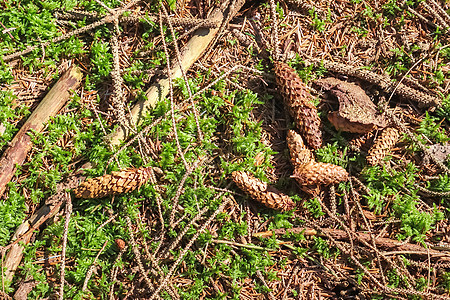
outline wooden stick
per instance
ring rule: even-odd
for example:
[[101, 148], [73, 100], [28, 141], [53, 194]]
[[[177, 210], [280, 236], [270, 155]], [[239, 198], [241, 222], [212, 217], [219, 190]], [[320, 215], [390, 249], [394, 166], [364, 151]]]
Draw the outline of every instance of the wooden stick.
[[[4, 279], [7, 286], [11, 282], [17, 268], [18, 267], [23, 256], [24, 247], [18, 244], [14, 244], [10, 249], [5, 258], [5, 262], [1, 269], [5, 269], [4, 275]], [[30, 222], [26, 221], [19, 226], [16, 230], [15, 234], [13, 236], [13, 240], [16, 240], [22, 235], [28, 231], [30, 227]], [[31, 235], [29, 235], [25, 239], [21, 240], [26, 244], [30, 241]]]
[[[194, 32], [194, 35], [183, 48], [181, 56], [181, 62], [182, 68], [180, 68], [178, 63], [173, 63], [171, 78], [178, 78], [182, 76], [182, 69], [187, 71], [201, 56], [218, 32], [220, 28], [213, 28], [209, 29], [205, 28], [200, 28]], [[131, 124], [140, 125], [144, 116], [152, 109], [153, 109], [157, 102], [165, 98], [169, 91], [169, 79], [165, 76], [151, 86], [146, 92], [146, 100], [139, 101], [131, 110]], [[226, 11], [227, 6], [223, 4], [221, 7], [214, 10], [208, 20], [215, 23], [223, 21], [228, 12], [232, 17], [241, 8], [245, 1], [241, 0], [235, 4], [234, 9], [230, 12]], [[107, 137], [112, 146], [117, 145], [123, 140], [126, 140], [129, 133], [126, 126], [119, 126], [118, 129]], [[228, 4], [230, 2], [224, 1]]]
[[32, 130], [40, 133], [51, 116], [55, 116], [67, 101], [71, 95], [70, 90], [76, 89], [80, 84], [82, 76], [80, 68], [73, 66], [66, 71], [44, 98], [25, 123], [13, 139], [1, 158], [0, 159], [0, 198], [4, 192], [7, 184], [13, 176], [16, 170], [16, 165], [22, 165], [26, 157], [32, 146], [30, 134]]

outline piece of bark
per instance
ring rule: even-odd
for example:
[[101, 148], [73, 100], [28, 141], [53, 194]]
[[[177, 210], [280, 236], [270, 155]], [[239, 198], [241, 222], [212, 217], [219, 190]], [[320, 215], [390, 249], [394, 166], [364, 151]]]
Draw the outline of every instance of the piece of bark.
[[14, 300], [24, 300], [28, 299], [28, 295], [37, 284], [37, 282], [33, 280], [29, 280], [21, 283], [17, 289], [13, 297]]
[[57, 213], [62, 205], [67, 199], [68, 193], [65, 192], [65, 189], [72, 189], [79, 185], [78, 180], [81, 178], [76, 176], [75, 177], [71, 177], [58, 184], [57, 189], [57, 193], [48, 198], [43, 206], [32, 215], [29, 219], [25, 221], [17, 228], [12, 241], [8, 246], [6, 246], [1, 250], [8, 251], [3, 264], [3, 268], [9, 283], [13, 278], [15, 271], [20, 263], [23, 256], [23, 247], [17, 242], [23, 242], [24, 244], [28, 244], [33, 233], [38, 230], [41, 225], [48, 219]]
[[363, 67], [350, 65], [317, 58], [307, 58], [305, 61], [325, 68], [329, 71], [335, 72], [349, 76], [356, 77], [377, 85], [384, 91], [388, 93], [394, 92], [395, 94], [407, 99], [409, 99], [418, 103], [419, 107], [435, 107], [441, 105], [442, 100], [441, 99], [408, 86], [400, 82], [395, 82], [387, 74], [381, 75], [365, 69]]
[[[199, 59], [210, 43], [214, 39], [220, 28], [200, 28], [194, 32], [193, 36], [187, 43], [181, 51], [181, 61], [182, 69], [186, 71]], [[146, 92], [146, 100], [141, 100], [131, 109], [131, 116], [132, 124], [140, 125], [145, 115], [155, 107], [156, 103], [165, 98], [169, 91], [169, 80], [166, 75], [150, 87]], [[230, 14], [230, 19], [238, 12], [245, 2], [244, 0], [238, 0], [234, 4], [232, 12], [228, 11], [229, 1], [224, 1], [219, 8], [215, 9], [207, 20], [214, 23], [221, 22]], [[129, 133], [128, 126], [121, 125], [106, 138], [112, 146], [117, 145], [123, 140], [127, 139]], [[171, 79], [182, 77], [182, 71], [176, 58], [171, 64], [172, 67], [173, 65]]]
[[32, 146], [32, 142], [30, 136], [31, 130], [38, 132], [42, 131], [46, 123], [51, 117], [56, 115], [61, 108], [65, 105], [71, 94], [70, 90], [75, 90], [81, 82], [82, 74], [78, 67], [74, 66], [66, 71], [51, 89], [30, 116], [20, 130], [15, 136], [6, 150], [0, 160], [0, 197], [4, 193], [7, 184], [11, 179], [16, 171], [16, 165], [22, 165], [26, 157]]
[[365, 133], [386, 127], [387, 122], [383, 115], [379, 114], [375, 105], [361, 87], [352, 83], [343, 81], [333, 77], [321, 79], [315, 81], [315, 84], [325, 90], [329, 91], [332, 95], [336, 96], [339, 103], [339, 107], [338, 111], [329, 113], [328, 116], [329, 121], [333, 124], [336, 129], [348, 132], [357, 133]]

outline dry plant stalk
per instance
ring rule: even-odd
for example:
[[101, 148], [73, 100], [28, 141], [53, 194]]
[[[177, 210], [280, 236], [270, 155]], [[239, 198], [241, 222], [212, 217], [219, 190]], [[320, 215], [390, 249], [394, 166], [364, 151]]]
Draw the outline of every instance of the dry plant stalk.
[[288, 196], [282, 193], [273, 187], [267, 184], [256, 178], [252, 175], [242, 171], [236, 171], [232, 173], [232, 180], [236, 183], [238, 187], [251, 196], [251, 198], [257, 201], [270, 208], [281, 211], [287, 211], [291, 210], [296, 206], [292, 199]]
[[369, 150], [367, 158], [366, 158], [369, 165], [373, 166], [377, 165], [388, 155], [390, 151], [395, 145], [400, 138], [400, 134], [398, 130], [392, 127], [388, 127], [382, 131], [381, 135], [376, 139], [371, 149]]
[[276, 80], [279, 90], [282, 95], [291, 115], [293, 117], [300, 132], [305, 138], [309, 146], [314, 149], [319, 149], [322, 145], [321, 121], [317, 113], [317, 109], [312, 102], [312, 96], [294, 69], [290, 67], [286, 64], [281, 62], [275, 62], [275, 68]]
[[292, 165], [293, 165], [296, 170], [302, 168], [311, 162], [315, 161], [313, 154], [309, 149], [307, 149], [301, 137], [298, 133], [293, 130], [289, 130], [287, 136], [287, 144], [290, 151]]
[[348, 172], [343, 168], [334, 164], [318, 162], [311, 162], [301, 168], [296, 168], [292, 177], [295, 178], [300, 185], [328, 185], [337, 183], [348, 180]]
[[130, 169], [119, 171], [115, 171], [110, 174], [88, 179], [82, 183], [76, 188], [73, 191], [77, 198], [100, 198], [111, 195], [127, 193], [140, 188], [144, 183], [150, 179], [150, 167], [146, 168]]

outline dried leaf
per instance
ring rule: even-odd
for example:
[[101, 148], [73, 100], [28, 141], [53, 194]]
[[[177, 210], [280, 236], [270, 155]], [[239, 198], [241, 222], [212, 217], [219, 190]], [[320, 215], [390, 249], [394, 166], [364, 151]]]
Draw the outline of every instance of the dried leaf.
[[321, 121], [317, 113], [317, 109], [312, 102], [313, 97], [309, 92], [307, 88], [293, 68], [282, 62], [275, 62], [275, 72], [277, 85], [291, 116], [293, 117], [300, 132], [305, 138], [307, 143], [311, 148], [316, 149], [320, 148], [322, 145]]
[[396, 144], [400, 137], [398, 130], [392, 127], [389, 127], [384, 129], [380, 135], [377, 138], [368, 153], [367, 160], [368, 164], [373, 166], [377, 165], [388, 155], [390, 151]]
[[121, 171], [115, 171], [110, 174], [98, 177], [88, 179], [82, 183], [76, 188], [73, 191], [77, 198], [101, 198], [110, 195], [127, 193], [139, 188], [149, 179], [149, 174], [150, 168], [140, 168], [136, 169], [128, 169]]
[[381, 129], [385, 127], [387, 122], [383, 116], [379, 114], [374, 103], [370, 99], [363, 89], [358, 85], [340, 80], [332, 77], [321, 79], [315, 81], [316, 84], [326, 90], [329, 90], [331, 94], [337, 97], [339, 104], [339, 110], [328, 114], [329, 121], [339, 130], [356, 133], [365, 133], [377, 129]]
[[232, 173], [232, 179], [238, 187], [251, 196], [251, 198], [270, 208], [277, 210], [283, 211], [287, 211], [291, 210], [296, 206], [292, 199], [288, 196], [282, 193], [273, 187], [252, 176], [252, 175], [242, 171], [236, 171]]

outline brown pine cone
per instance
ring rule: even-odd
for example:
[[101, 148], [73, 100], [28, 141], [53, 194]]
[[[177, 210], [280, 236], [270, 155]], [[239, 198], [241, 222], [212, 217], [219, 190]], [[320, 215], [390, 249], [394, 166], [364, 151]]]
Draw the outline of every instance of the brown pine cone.
[[294, 69], [290, 67], [286, 64], [281, 62], [275, 62], [275, 68], [276, 80], [279, 91], [283, 97], [285, 104], [288, 108], [289, 112], [294, 119], [300, 132], [305, 138], [309, 146], [314, 149], [319, 149], [322, 145], [321, 121], [317, 113], [317, 109], [312, 102], [312, 96]]
[[257, 201], [270, 208], [281, 211], [287, 211], [291, 210], [295, 208], [295, 204], [292, 199], [288, 196], [282, 193], [273, 187], [267, 184], [256, 178], [252, 175], [242, 171], [236, 171], [232, 173], [232, 179], [238, 187], [251, 196], [251, 198]]
[[291, 157], [291, 161], [295, 169], [301, 168], [311, 162], [315, 161], [313, 154], [310, 150], [306, 148], [301, 137], [298, 133], [293, 130], [289, 130], [287, 136], [287, 142]]
[[348, 172], [343, 168], [339, 166], [333, 164], [317, 162], [311, 162], [302, 168], [295, 170], [292, 177], [295, 178], [300, 185], [326, 185], [333, 184], [348, 180]]
[[82, 183], [76, 188], [73, 191], [76, 198], [101, 198], [110, 195], [127, 193], [141, 187], [150, 177], [150, 168], [139, 168], [137, 169], [128, 169], [121, 171], [115, 171], [110, 174], [98, 177], [88, 179]]
[[388, 155], [390, 151], [395, 145], [398, 141], [400, 137], [398, 130], [392, 127], [388, 127], [383, 130], [381, 134], [376, 139], [372, 147], [369, 151], [366, 159], [369, 165], [373, 166], [377, 165]]

